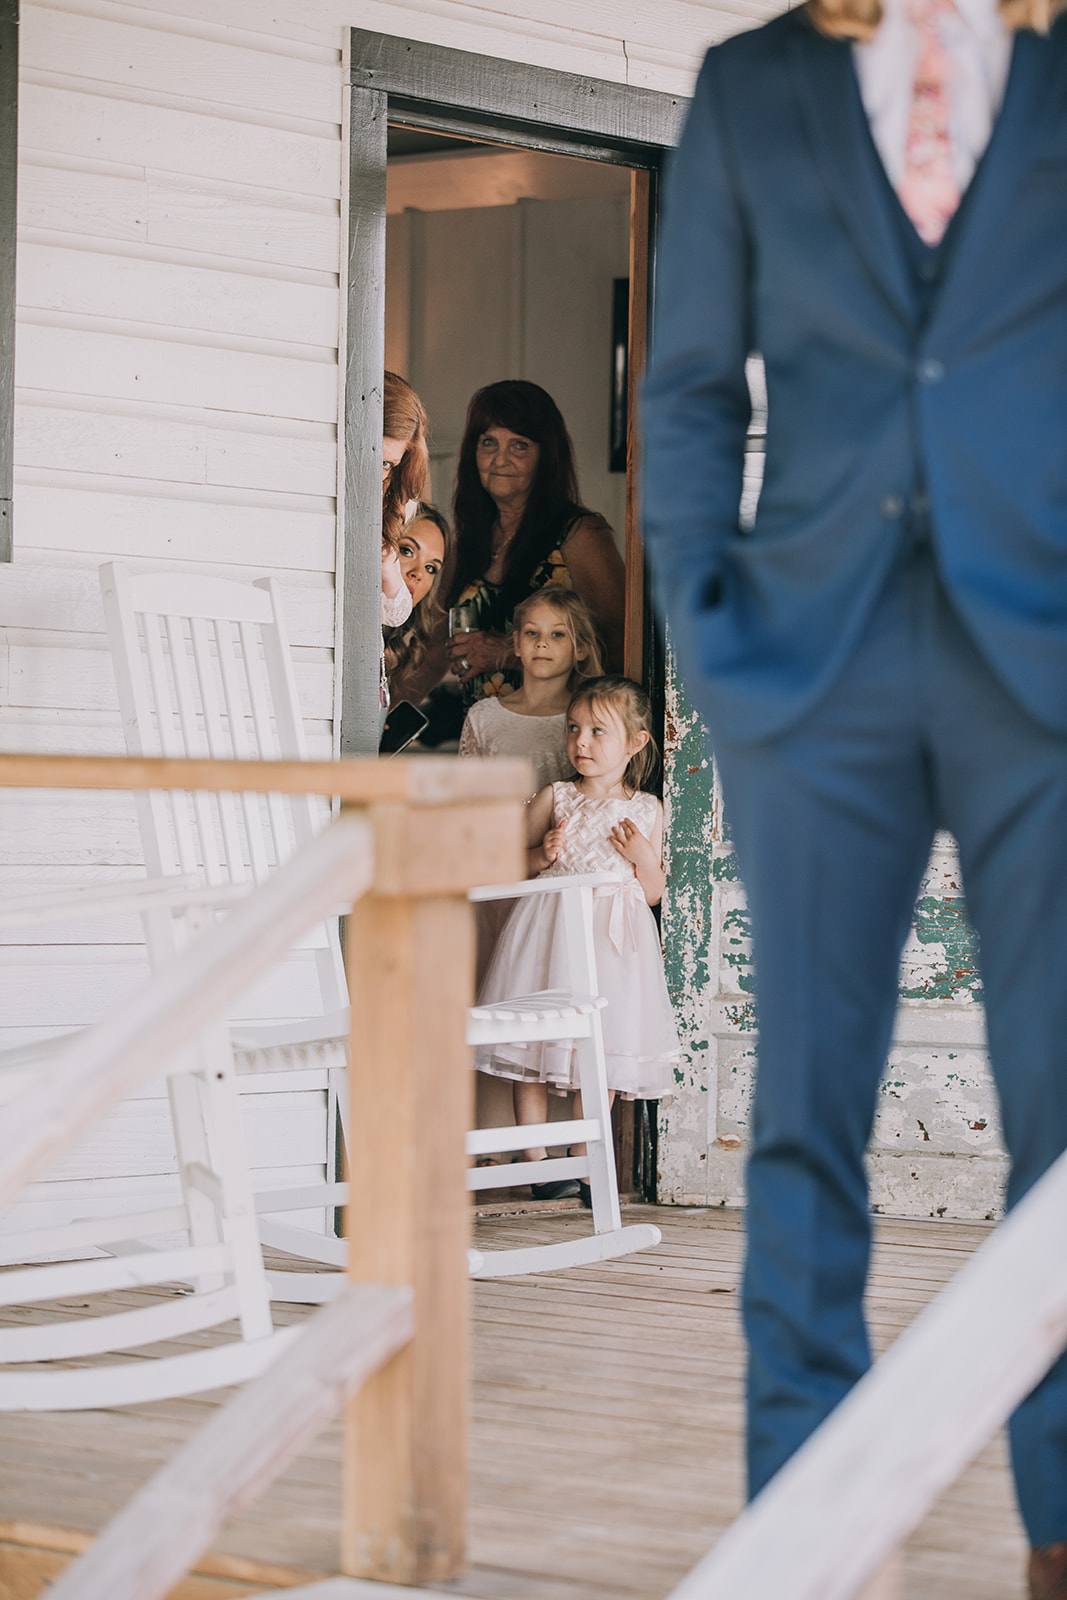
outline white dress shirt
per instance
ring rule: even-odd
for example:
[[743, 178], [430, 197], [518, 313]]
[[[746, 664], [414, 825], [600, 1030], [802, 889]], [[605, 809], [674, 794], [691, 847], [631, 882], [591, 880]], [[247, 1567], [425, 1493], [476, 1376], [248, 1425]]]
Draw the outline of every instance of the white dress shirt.
[[[966, 188], [987, 145], [1003, 99], [1011, 58], [1012, 36], [1000, 17], [997, 0], [955, 0], [955, 11], [939, 20], [939, 32], [952, 61], [950, 136], [954, 173], [961, 195]], [[874, 140], [890, 180], [898, 190], [904, 169], [907, 135], [918, 46], [918, 33], [909, 15], [908, 0], [883, 0], [883, 19], [872, 41], [853, 46], [860, 91]]]

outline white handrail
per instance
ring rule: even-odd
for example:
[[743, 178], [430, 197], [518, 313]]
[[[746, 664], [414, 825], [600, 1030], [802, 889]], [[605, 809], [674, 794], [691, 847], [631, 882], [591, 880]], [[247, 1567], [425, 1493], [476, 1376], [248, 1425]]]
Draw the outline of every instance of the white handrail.
[[373, 830], [366, 818], [349, 810], [304, 846], [260, 888], [243, 898], [225, 920], [210, 928], [113, 1016], [70, 1039], [60, 1040], [44, 1071], [6, 1105], [0, 1129], [0, 1210], [6, 1209], [23, 1188], [69, 1147], [105, 1112], [158, 1072], [161, 1064], [192, 1040], [254, 982], [262, 969], [284, 956], [293, 942], [343, 900], [356, 900], [372, 885], [374, 874]]
[[520, 898], [535, 894], [559, 892], [569, 888], [615, 886], [622, 880], [606, 872], [595, 872], [583, 874], [569, 874], [556, 877], [537, 877], [506, 884], [479, 886], [468, 891], [468, 898], [473, 902]]
[[332, 1304], [312, 1317], [275, 1362], [222, 1409], [131, 1499], [91, 1548], [66, 1569], [49, 1591], [49, 1600], [162, 1600], [213, 1541], [223, 1524], [242, 1506], [256, 1497], [313, 1438], [351, 1392], [412, 1337], [414, 1320], [411, 1289], [353, 1283]]
[[734, 1524], [673, 1592], [669, 1600], [850, 1600], [1047, 1371], [1067, 1343], [1067, 1157], [1065, 1153]]

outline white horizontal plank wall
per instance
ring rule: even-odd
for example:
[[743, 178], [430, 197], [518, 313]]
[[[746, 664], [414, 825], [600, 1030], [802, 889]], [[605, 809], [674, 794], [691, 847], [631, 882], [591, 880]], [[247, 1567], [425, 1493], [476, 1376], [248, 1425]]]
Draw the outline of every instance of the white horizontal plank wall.
[[[335, 600], [341, 316], [344, 46], [351, 25], [615, 81], [687, 94], [706, 45], [782, 9], [771, 0], [498, 0], [486, 7], [455, 0], [279, 0], [267, 8], [258, 0], [22, 0], [14, 565], [0, 569], [0, 750], [119, 752], [123, 746], [94, 570], [105, 558], [248, 579], [272, 571], [283, 585], [312, 755], [335, 748]], [[145, 968], [136, 922], [48, 929], [0, 949], [0, 1044], [24, 1041], [93, 1020], [114, 1005]], [[0, 795], [0, 890], [133, 876], [143, 870], [132, 806], [123, 796]], [[149, 1096], [70, 1161], [54, 1184], [55, 1203], [78, 1211], [145, 1181], [167, 1183], [159, 1103]], [[254, 1162], [279, 1180], [306, 1181], [326, 1153], [321, 1093], [295, 1111], [296, 1088], [274, 1083], [249, 1117]], [[249, 1000], [249, 1015], [298, 1014], [308, 971], [298, 952], [282, 979]]]
[[[22, 5], [15, 457], [19, 527], [13, 566], [0, 569], [0, 750], [120, 752], [124, 746], [95, 570], [103, 559], [249, 580], [273, 572], [282, 583], [311, 755], [333, 753], [342, 161], [342, 28], [320, 43], [230, 25], [224, 3], [199, 18], [130, 5], [62, 0]], [[91, 1022], [114, 1007], [147, 970], [136, 918], [33, 929], [0, 947], [0, 1047]], [[123, 795], [0, 794], [0, 890], [135, 876], [144, 870], [132, 803]], [[9, 1226], [123, 1205], [146, 1184], [166, 1194], [175, 1163], [165, 1099], [158, 1084], [108, 1118], [20, 1207]], [[309, 1183], [324, 1177], [327, 1148], [325, 1081], [257, 1079], [244, 1111], [253, 1164], [269, 1184]], [[313, 955], [302, 949], [241, 1002], [242, 1019], [295, 1018], [314, 1008]]]

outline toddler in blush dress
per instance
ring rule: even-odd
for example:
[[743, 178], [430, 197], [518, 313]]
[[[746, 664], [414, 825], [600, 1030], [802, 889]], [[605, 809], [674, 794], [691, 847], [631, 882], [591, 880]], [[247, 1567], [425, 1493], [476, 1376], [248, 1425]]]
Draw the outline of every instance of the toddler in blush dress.
[[[531, 878], [607, 871], [615, 881], [594, 892], [593, 922], [599, 986], [608, 1003], [602, 1015], [607, 1083], [611, 1097], [658, 1099], [672, 1093], [681, 1050], [664, 975], [658, 930], [650, 908], [663, 896], [662, 807], [657, 797], [642, 790], [656, 763], [647, 695], [629, 679], [605, 676], [580, 687], [568, 706], [567, 754], [578, 775], [573, 781], [556, 781], [543, 788], [528, 805], [528, 867]], [[518, 900], [502, 931], [477, 995], [479, 1004], [568, 985], [565, 941], [557, 896], [545, 895]], [[577, 1091], [576, 1052], [565, 1041], [482, 1046], [475, 1061], [481, 1071], [513, 1080], [518, 1124], [544, 1123], [549, 1091]], [[544, 1147], [526, 1150], [527, 1161], [545, 1159]], [[575, 1117], [581, 1117], [580, 1097], [576, 1096]], [[557, 1186], [535, 1185], [535, 1194]]]

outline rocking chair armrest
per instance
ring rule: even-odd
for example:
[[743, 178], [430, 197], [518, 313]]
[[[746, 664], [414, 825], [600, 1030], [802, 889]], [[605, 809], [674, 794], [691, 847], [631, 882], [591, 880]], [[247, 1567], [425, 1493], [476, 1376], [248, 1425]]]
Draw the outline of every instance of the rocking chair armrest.
[[230, 904], [244, 897], [253, 886], [240, 884], [204, 885], [194, 873], [100, 885], [76, 886], [7, 900], [0, 908], [0, 930], [67, 920], [87, 914], [132, 914], [161, 909]]
[[618, 879], [607, 873], [587, 873], [545, 878], [535, 878], [509, 884], [481, 886], [468, 890], [468, 900], [479, 902], [517, 898], [539, 893], [560, 893], [567, 889], [586, 887], [593, 888], [618, 883]]
[[251, 1051], [274, 1047], [283, 1047], [325, 1043], [336, 1040], [347, 1041], [351, 1026], [350, 1011], [346, 1008], [293, 1023], [269, 1023], [235, 1024], [231, 1026], [231, 1042], [236, 1050]]

